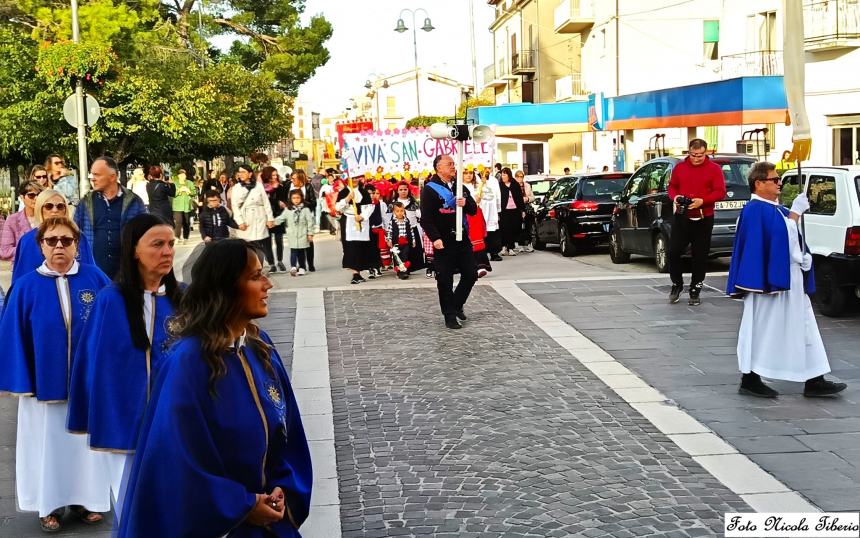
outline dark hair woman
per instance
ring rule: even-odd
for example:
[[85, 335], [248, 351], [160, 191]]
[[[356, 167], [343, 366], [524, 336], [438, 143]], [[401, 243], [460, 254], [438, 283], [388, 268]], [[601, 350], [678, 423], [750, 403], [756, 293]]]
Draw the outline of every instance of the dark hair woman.
[[[304, 206], [308, 208], [315, 221], [315, 229], [319, 228], [319, 220], [320, 215], [317, 208], [317, 196], [304, 170], [298, 169], [293, 172], [290, 177], [292, 185], [290, 190], [301, 190], [304, 200]], [[306, 252], [307, 257], [308, 271], [315, 272], [314, 257], [314, 246], [312, 241]]]
[[298, 536], [297, 530], [309, 513], [312, 481], [311, 459], [302, 421], [286, 371], [272, 341], [253, 321], [268, 314], [268, 292], [272, 287], [252, 246], [243, 240], [229, 239], [207, 245], [192, 269], [192, 281], [183, 298], [173, 330], [177, 339], [156, 385], [141, 430], [119, 530], [119, 537], [168, 536]]
[[109, 283], [107, 276], [96, 266], [77, 262], [75, 256], [81, 235], [76, 225], [66, 217], [48, 217], [38, 227], [35, 240], [41, 249], [43, 263], [17, 280], [10, 292], [0, 327], [0, 341], [4, 344], [0, 364], [0, 391], [19, 396], [16, 450], [16, 491], [19, 510], [39, 512], [41, 528], [48, 533], [60, 530], [62, 517], [67, 505], [86, 523], [98, 523], [103, 517], [97, 513], [110, 510], [109, 477], [103, 466], [102, 455], [89, 451], [85, 438], [67, 433], [66, 426], [69, 369], [97, 292]]
[[517, 242], [521, 234], [525, 209], [525, 205], [522, 191], [510, 168], [506, 167], [501, 170], [499, 183], [501, 196], [501, 210], [499, 214], [500, 229], [503, 246], [501, 255], [517, 256]]
[[161, 166], [155, 165], [149, 167], [148, 172], [148, 182], [146, 188], [149, 200], [148, 209], [149, 213], [159, 217], [168, 223], [173, 223], [173, 210], [171, 198], [176, 195], [176, 185], [165, 178]]
[[133, 452], [141, 418], [150, 394], [152, 381], [164, 358], [168, 322], [180, 300], [182, 291], [173, 273], [174, 237], [172, 226], [154, 215], [144, 214], [131, 219], [123, 228], [119, 270], [112, 284], [99, 292], [76, 355], [70, 383], [68, 429], [74, 432], [88, 433], [90, 448], [105, 451], [116, 505], [116, 517], [121, 515], [120, 487], [128, 454]]
[[240, 164], [237, 173], [239, 180], [231, 189], [230, 194], [232, 215], [239, 228], [238, 237], [254, 244], [255, 248], [265, 254], [265, 259], [270, 263], [269, 272], [273, 273], [277, 271], [274, 261], [269, 236], [269, 229], [274, 226], [274, 217], [271, 205], [262, 181], [257, 181], [252, 168], [246, 164]]
[[[266, 166], [261, 171], [260, 175], [270, 202], [271, 209], [275, 219], [282, 214], [289, 204], [289, 198], [288, 187], [282, 183], [277, 169], [271, 166]], [[286, 272], [287, 270], [283, 261], [284, 253], [284, 235], [286, 230], [284, 224], [278, 224], [269, 229], [270, 239], [270, 243], [269, 252], [273, 252], [274, 258], [267, 260], [269, 264], [276, 267], [278, 272]], [[274, 243], [274, 249], [271, 245], [272, 240]], [[277, 263], [275, 266], [275, 259]]]

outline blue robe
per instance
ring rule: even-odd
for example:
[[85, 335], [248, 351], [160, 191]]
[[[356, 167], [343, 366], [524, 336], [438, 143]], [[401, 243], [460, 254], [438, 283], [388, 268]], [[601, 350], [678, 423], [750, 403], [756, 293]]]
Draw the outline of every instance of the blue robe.
[[70, 363], [79, 344], [84, 325], [91, 312], [98, 292], [110, 283], [108, 278], [97, 266], [79, 263], [77, 273], [68, 275], [71, 320], [67, 329], [61, 304], [57, 277], [45, 275], [37, 270], [23, 276], [10, 291], [3, 316], [0, 320], [0, 341], [3, 347], [2, 359], [0, 363], [0, 391], [21, 395], [34, 395], [38, 401], [47, 402], [65, 401], [68, 397]]
[[161, 295], [156, 297], [155, 315], [151, 351], [147, 352], [135, 347], [132, 341], [124, 300], [116, 285], [110, 285], [99, 293], [96, 303], [77, 352], [70, 385], [68, 430], [78, 433], [88, 433], [90, 448], [123, 452], [133, 451], [151, 384], [165, 354], [168, 320], [175, 310], [168, 297]]
[[[201, 357], [201, 346], [198, 338], [185, 338], [175, 343], [157, 382], [142, 426], [131, 472], [127, 484], [119, 536], [128, 538], [165, 536], [235, 537], [300, 536], [297, 529], [308, 517], [312, 483], [310, 454], [297, 404], [282, 362], [267, 335], [262, 338], [272, 347], [271, 358], [275, 376], [268, 373], [249, 347], [242, 347], [256, 394], [252, 391], [240, 357], [233, 349], [225, 355], [226, 375], [216, 382], [214, 397], [209, 390], [210, 370]], [[256, 494], [269, 494], [276, 486], [283, 489], [287, 506], [283, 520], [265, 529], [243, 522], [255, 504]]]
[[[788, 235], [785, 220], [789, 213], [788, 208], [753, 199], [743, 209], [738, 221], [726, 290], [727, 295], [740, 296], [746, 293], [773, 293], [790, 289], [790, 256]], [[815, 291], [813, 271], [804, 272], [804, 286], [806, 293], [811, 294]]]
[[[44, 261], [44, 256], [39, 245], [36, 240], [37, 229], [33, 229], [21, 237], [17, 246], [12, 271], [11, 283], [13, 284], [22, 276], [38, 268]], [[83, 264], [95, 265], [95, 263], [90, 245], [84, 236], [81, 235], [76, 259]]]

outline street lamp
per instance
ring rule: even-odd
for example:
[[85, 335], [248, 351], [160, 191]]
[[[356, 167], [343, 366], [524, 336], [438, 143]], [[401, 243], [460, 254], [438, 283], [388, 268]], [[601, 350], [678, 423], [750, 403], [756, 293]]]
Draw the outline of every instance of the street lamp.
[[425, 16], [424, 24], [421, 28], [424, 32], [429, 32], [435, 29], [432, 24], [427, 11], [422, 8], [418, 8], [417, 10], [403, 9], [400, 14], [398, 19], [396, 28], [393, 30], [399, 33], [404, 33], [409, 29], [406, 25], [402, 15], [405, 13], [410, 13], [412, 17], [412, 21], [414, 60], [416, 87], [417, 111], [419, 116], [421, 116], [420, 101], [420, 90], [418, 66], [417, 43], [417, 26], [416, 13], [423, 12]]
[[381, 125], [379, 107], [379, 88], [387, 89], [390, 86], [388, 80], [385, 78], [380, 86], [379, 81], [379, 76], [374, 73], [370, 73], [377, 78], [372, 82], [369, 78], [366, 82], [364, 86], [366, 89], [370, 90], [367, 96], [371, 98], [375, 98], [375, 105], [376, 111], [374, 129], [379, 130]]

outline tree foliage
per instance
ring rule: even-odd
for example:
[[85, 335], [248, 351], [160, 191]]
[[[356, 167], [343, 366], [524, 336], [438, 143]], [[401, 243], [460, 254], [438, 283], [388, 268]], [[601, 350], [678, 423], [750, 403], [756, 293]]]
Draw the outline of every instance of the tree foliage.
[[[62, 118], [62, 103], [71, 92], [75, 75], [92, 75], [91, 88], [102, 109], [102, 118], [90, 129], [90, 155], [111, 154], [121, 161], [176, 160], [191, 157], [211, 158], [220, 155], [247, 155], [286, 136], [292, 123], [289, 110], [301, 84], [330, 59], [325, 44], [333, 31], [324, 17], [312, 17], [307, 25], [300, 24], [305, 0], [208, 0], [200, 6], [199, 0], [81, 0], [79, 12], [82, 45], [71, 44], [71, 15], [68, 3], [49, 0], [0, 0], [0, 164], [37, 160], [52, 152], [75, 155], [76, 133]], [[208, 40], [217, 36], [231, 36], [235, 40], [227, 53], [213, 48]]]
[[451, 119], [450, 117], [442, 116], [417, 116], [406, 121], [405, 128], [422, 127], [429, 127], [436, 123], [444, 123]]

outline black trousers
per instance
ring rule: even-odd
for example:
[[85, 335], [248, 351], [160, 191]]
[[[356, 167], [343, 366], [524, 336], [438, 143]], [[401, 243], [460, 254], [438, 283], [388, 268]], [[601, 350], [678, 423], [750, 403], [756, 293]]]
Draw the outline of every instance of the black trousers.
[[514, 249], [518, 240], [522, 232], [522, 215], [520, 209], [503, 209], [500, 213], [500, 230], [503, 247], [509, 249]]
[[498, 229], [494, 231], [488, 231], [485, 241], [488, 253], [492, 256], [493, 255], [498, 255], [503, 248], [502, 243], [501, 233]]
[[261, 264], [267, 263], [271, 266], [275, 264], [272, 248], [271, 240], [267, 236], [267, 238], [250, 242], [257, 252], [258, 257], [260, 260]]
[[314, 243], [310, 241], [309, 247], [305, 250], [306, 254], [306, 258], [308, 269], [315, 269], [314, 262]]
[[276, 257], [278, 262], [282, 262], [284, 255], [284, 232], [270, 232], [269, 238], [270, 242], [269, 249], [272, 250], [272, 242], [274, 242]]
[[[477, 267], [472, 250], [472, 244], [467, 240], [457, 242], [451, 242], [443, 248], [434, 251], [434, 265], [441, 312], [446, 318], [455, 316], [458, 311], [462, 309], [477, 279]], [[455, 271], [460, 272], [460, 279], [456, 289], [453, 289], [453, 280]]]
[[174, 233], [177, 238], [188, 239], [190, 234], [190, 213], [175, 211], [173, 213]]
[[711, 243], [711, 239], [714, 222], [714, 216], [705, 217], [699, 220], [691, 220], [683, 216], [675, 215], [671, 233], [670, 242], [669, 262], [670, 274], [673, 284], [683, 284], [682, 266], [681, 257], [685, 253], [687, 246], [691, 244], [692, 256], [692, 275], [691, 284], [702, 283], [706, 275], [706, 266]]

